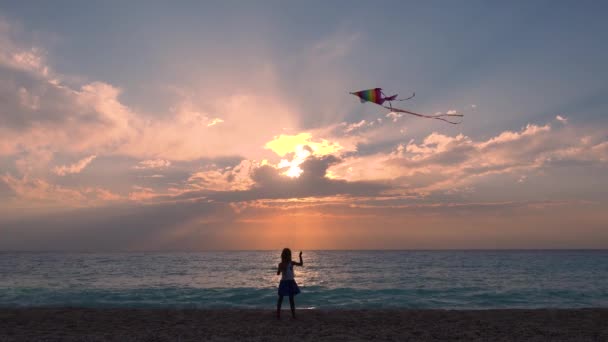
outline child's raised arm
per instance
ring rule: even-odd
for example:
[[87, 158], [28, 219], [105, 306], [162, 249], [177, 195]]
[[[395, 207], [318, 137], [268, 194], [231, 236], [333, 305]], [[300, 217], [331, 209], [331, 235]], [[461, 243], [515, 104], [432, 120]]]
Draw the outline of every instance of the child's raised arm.
[[300, 250], [299, 257], [299, 262], [293, 262], [292, 260], [293, 265], [302, 266], [303, 266], [302, 252]]

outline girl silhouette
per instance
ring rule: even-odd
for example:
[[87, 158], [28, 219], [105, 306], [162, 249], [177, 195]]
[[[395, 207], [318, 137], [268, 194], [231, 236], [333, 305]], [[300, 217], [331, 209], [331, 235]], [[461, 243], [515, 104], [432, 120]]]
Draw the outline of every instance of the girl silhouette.
[[284, 248], [281, 254], [281, 263], [278, 264], [277, 275], [281, 275], [281, 278], [278, 289], [277, 315], [277, 319], [280, 319], [281, 308], [284, 295], [285, 296], [289, 296], [290, 305], [293, 319], [295, 319], [295, 307], [294, 296], [300, 293], [300, 290], [294, 279], [293, 265], [303, 266], [302, 252], [299, 253], [299, 262], [292, 261], [292, 256], [290, 248]]

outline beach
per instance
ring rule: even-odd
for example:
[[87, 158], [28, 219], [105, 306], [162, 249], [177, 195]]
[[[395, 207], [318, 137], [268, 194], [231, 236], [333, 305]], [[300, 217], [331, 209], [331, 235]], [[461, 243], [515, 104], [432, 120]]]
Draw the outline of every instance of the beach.
[[424, 341], [608, 341], [608, 309], [442, 310], [298, 310], [296, 320], [292, 320], [288, 311], [284, 309], [282, 319], [277, 321], [274, 310], [244, 309], [219, 309], [215, 310], [179, 309], [97, 309], [75, 308], [0, 308], [0, 341], [217, 341], [297, 341], [361, 341], [365, 340]]
[[608, 341], [608, 294], [605, 289], [608, 282], [608, 251], [308, 251], [304, 267], [297, 269], [296, 278], [303, 294], [296, 296], [297, 320], [291, 320], [287, 298], [283, 303], [282, 319], [278, 322], [275, 316], [277, 289], [276, 269], [270, 267], [277, 258], [275, 251], [225, 251], [221, 252], [179, 253], [4, 253], [0, 261], [0, 341], [315, 341], [362, 341], [366, 340], [411, 341]]

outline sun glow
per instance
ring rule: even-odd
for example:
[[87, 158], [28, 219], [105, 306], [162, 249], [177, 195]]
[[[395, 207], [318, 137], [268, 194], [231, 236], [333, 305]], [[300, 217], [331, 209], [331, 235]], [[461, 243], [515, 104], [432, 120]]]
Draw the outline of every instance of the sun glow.
[[304, 133], [293, 135], [283, 135], [276, 136], [273, 140], [266, 143], [265, 148], [271, 150], [281, 157], [284, 157], [293, 153], [293, 158], [290, 160], [282, 158], [276, 167], [281, 170], [285, 169], [283, 175], [293, 178], [299, 177], [304, 171], [298, 166], [303, 163], [307, 158], [313, 155], [320, 156], [334, 153], [344, 148], [338, 142], [331, 142], [325, 139], [320, 139], [320, 141], [312, 141], [312, 133]]
[[278, 167], [279, 169], [288, 168], [282, 174], [292, 178], [297, 178], [302, 174], [303, 170], [298, 166], [302, 163], [312, 154], [311, 148], [305, 145], [297, 145], [295, 149], [294, 156], [292, 160], [283, 159], [279, 162]]

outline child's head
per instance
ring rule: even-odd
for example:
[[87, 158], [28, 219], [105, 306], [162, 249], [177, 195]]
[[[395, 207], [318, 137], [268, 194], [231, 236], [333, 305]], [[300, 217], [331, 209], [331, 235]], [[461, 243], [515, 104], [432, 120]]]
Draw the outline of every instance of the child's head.
[[288, 248], [284, 248], [281, 254], [281, 258], [282, 262], [290, 262], [292, 258], [291, 255], [291, 250]]

